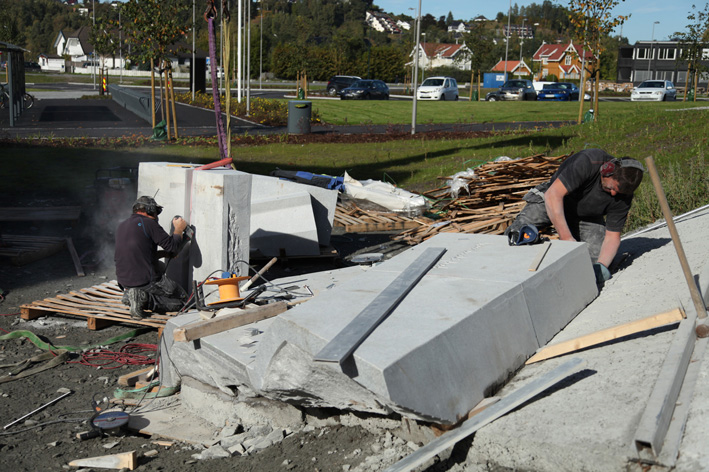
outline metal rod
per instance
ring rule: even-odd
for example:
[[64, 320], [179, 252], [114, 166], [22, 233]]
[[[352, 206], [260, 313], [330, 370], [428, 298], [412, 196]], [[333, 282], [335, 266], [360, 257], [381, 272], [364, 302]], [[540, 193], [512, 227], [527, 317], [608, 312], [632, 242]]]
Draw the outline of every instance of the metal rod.
[[34, 414], [39, 411], [53, 404], [72, 393], [73, 392], [69, 391], [30, 412], [18, 419], [4, 426], [5, 430], [14, 425]]

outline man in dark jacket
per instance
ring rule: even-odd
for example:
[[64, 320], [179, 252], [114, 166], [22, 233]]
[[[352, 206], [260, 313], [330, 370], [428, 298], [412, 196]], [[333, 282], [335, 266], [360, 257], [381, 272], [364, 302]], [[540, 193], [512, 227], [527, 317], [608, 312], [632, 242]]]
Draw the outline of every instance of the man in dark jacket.
[[598, 282], [602, 283], [611, 277], [608, 269], [619, 248], [621, 235], [632, 201], [634, 192], [642, 181], [644, 168], [641, 163], [628, 157], [618, 159], [600, 149], [586, 149], [571, 156], [563, 162], [550, 181], [535, 187], [523, 197], [527, 204], [506, 232], [513, 235], [526, 223], [540, 228], [553, 225], [561, 240], [587, 242]]
[[[116, 233], [115, 259], [117, 280], [124, 292], [123, 303], [130, 306], [131, 318], [142, 319], [148, 316], [144, 310], [158, 312], [179, 311], [183, 306], [188, 296], [181, 287], [164, 274], [165, 266], [158, 258], [178, 252], [187, 223], [182, 217], [173, 218], [174, 234], [168, 235], [158, 222], [158, 216], [162, 209], [152, 197], [140, 196], [132, 207], [132, 215], [118, 226]], [[165, 251], [158, 251], [157, 246], [161, 247]]]

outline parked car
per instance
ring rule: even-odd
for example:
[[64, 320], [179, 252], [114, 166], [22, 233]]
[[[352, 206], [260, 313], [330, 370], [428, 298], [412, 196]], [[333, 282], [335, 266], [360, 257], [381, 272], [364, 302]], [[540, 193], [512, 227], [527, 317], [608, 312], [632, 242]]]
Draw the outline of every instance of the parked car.
[[578, 86], [572, 83], [562, 82], [555, 82], [557, 83], [545, 84], [540, 92], [537, 93], [537, 100], [541, 100], [545, 101], [549, 100], [562, 101], [575, 101], [579, 100], [580, 92]]
[[41, 67], [38, 63], [34, 62], [24, 62], [24, 66], [26, 73], [27, 71], [36, 72], [41, 72]]
[[513, 79], [505, 82], [498, 91], [491, 92], [486, 95], [486, 101], [509, 100], [536, 100], [537, 94], [531, 80], [523, 79]]
[[348, 87], [357, 81], [362, 79], [357, 76], [350, 76], [338, 75], [330, 78], [326, 87], [327, 94], [331, 96], [335, 96], [339, 94], [344, 88]]
[[631, 101], [659, 101], [676, 100], [677, 91], [672, 82], [665, 80], [646, 80], [636, 87], [631, 92]]
[[349, 99], [378, 100], [389, 100], [389, 88], [382, 80], [360, 80], [353, 83], [352, 85], [341, 90], [340, 97], [342, 100]]
[[417, 100], [458, 100], [459, 94], [456, 79], [449, 77], [429, 77], [424, 80], [417, 90]]

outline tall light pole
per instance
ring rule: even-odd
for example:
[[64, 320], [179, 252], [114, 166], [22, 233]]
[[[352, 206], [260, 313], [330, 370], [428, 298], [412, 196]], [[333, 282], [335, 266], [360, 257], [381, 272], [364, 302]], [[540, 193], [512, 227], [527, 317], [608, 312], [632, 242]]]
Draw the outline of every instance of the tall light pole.
[[192, 77], [191, 86], [192, 101], [194, 102], [195, 98], [196, 86], [195, 78], [196, 74], [195, 63], [196, 58], [195, 57], [196, 53], [195, 32], [196, 4], [196, 0], [193, 0], [193, 4], [192, 33], [192, 55], [190, 68]]
[[415, 134], [416, 130], [417, 99], [417, 80], [418, 74], [419, 52], [420, 22], [421, 4], [421, 0], [419, 0], [416, 21], [416, 34], [415, 32], [416, 40], [414, 66], [413, 82], [412, 86], [413, 96], [412, 116], [411, 135]]
[[121, 17], [122, 3], [119, 7], [119, 61], [121, 69], [120, 76], [120, 82], [122, 85], [123, 71], [124, 67], [122, 53], [122, 28]]
[[423, 36], [423, 52], [424, 62], [421, 69], [422, 73], [421, 79], [423, 83], [423, 81], [425, 77], [425, 70], [428, 60], [427, 61], [426, 44], [426, 34], [425, 32], [420, 34]]
[[511, 23], [510, 24], [511, 16], [511, 0], [510, 0], [508, 14], [508, 21], [507, 30], [505, 36], [506, 48], [505, 52], [504, 75], [504, 81], [507, 82], [507, 64], [508, 60], [509, 40], [509, 35]]
[[523, 58], [523, 41], [525, 33], [524, 25], [526, 21], [525, 17], [522, 22], [522, 27], [520, 33], [520, 62], [519, 66], [521, 71], [521, 67]]
[[[93, 86], [94, 91], [96, 88], [96, 65], [95, 63], [96, 59], [95, 48], [95, 44], [92, 53], [92, 68]], [[92, 0], [92, 22], [94, 30], [95, 30], [95, 2], [96, 1]]]
[[259, 79], [259, 89], [262, 90], [262, 67], [263, 59], [262, 61], [263, 51], [263, 0], [259, 3], [260, 19], [260, 56]]
[[659, 21], [655, 21], [653, 24], [652, 30], [651, 43], [650, 56], [648, 62], [648, 79], [652, 79], [651, 64], [653, 55], [654, 37], [655, 25], [660, 23]]

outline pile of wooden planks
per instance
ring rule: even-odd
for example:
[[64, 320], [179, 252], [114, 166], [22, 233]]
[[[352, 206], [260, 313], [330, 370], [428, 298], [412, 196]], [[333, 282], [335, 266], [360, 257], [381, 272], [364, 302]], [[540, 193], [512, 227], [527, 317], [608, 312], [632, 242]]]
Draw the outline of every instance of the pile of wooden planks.
[[[466, 179], [466, 183], [456, 199], [450, 196], [451, 184], [430, 191], [423, 194], [435, 201], [431, 211], [441, 216], [439, 220], [404, 231], [393, 238], [414, 245], [442, 232], [502, 234], [526, 204], [522, 199], [530, 189], [549, 180], [561, 163], [568, 155], [549, 157], [540, 154], [514, 160], [486, 163], [474, 169], [475, 175]], [[439, 177], [447, 180], [451, 177]]]
[[67, 243], [67, 239], [63, 237], [12, 235], [4, 234], [0, 236], [0, 257], [6, 258], [14, 265], [19, 266], [47, 257], [56, 253], [63, 249]]
[[344, 227], [346, 232], [358, 233], [384, 231], [403, 230], [417, 227], [431, 222], [429, 218], [421, 217], [412, 218], [393, 212], [384, 212], [367, 210], [363, 209], [353, 202], [349, 200], [346, 204], [338, 201], [334, 218], [334, 226]]
[[150, 317], [140, 320], [131, 319], [128, 306], [122, 304], [121, 300], [123, 293], [116, 281], [109, 282], [65, 294], [60, 294], [53, 298], [36, 301], [29, 304], [21, 305], [21, 317], [27, 321], [41, 316], [58, 314], [73, 315], [87, 318], [89, 329], [96, 330], [119, 322], [158, 328], [160, 332], [167, 321], [174, 315], [153, 313]]

